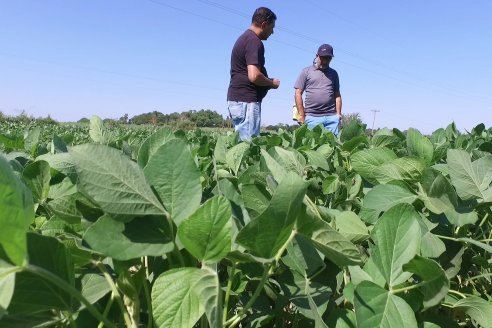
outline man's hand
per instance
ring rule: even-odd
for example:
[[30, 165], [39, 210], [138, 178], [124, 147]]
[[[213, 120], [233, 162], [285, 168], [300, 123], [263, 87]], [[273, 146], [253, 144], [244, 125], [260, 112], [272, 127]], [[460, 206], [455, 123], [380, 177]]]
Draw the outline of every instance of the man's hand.
[[273, 78], [272, 77], [272, 82], [273, 86], [272, 87], [273, 89], [277, 89], [280, 85], [280, 80]]
[[298, 122], [300, 125], [303, 125], [305, 120], [305, 115], [299, 115]]

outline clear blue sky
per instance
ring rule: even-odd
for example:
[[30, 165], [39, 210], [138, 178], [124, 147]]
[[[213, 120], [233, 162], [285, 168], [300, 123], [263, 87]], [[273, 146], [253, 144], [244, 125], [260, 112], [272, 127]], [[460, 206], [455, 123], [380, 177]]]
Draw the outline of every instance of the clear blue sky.
[[95, 114], [105, 118], [119, 118], [126, 113], [131, 116], [156, 110], [165, 113], [205, 109], [212, 109], [226, 117], [226, 93], [229, 80], [229, 65], [231, 48], [237, 37], [249, 27], [253, 10], [260, 6], [270, 7], [278, 16], [274, 34], [265, 42], [266, 66], [270, 76], [281, 79], [280, 89], [269, 92], [263, 103], [263, 124], [290, 123], [295, 81], [302, 68], [311, 64], [318, 45], [328, 42], [334, 46], [335, 58], [330, 65], [339, 72], [344, 113], [358, 112], [368, 127], [372, 126], [376, 109], [375, 127], [417, 128], [426, 134], [454, 120], [460, 130], [470, 129], [480, 122], [492, 127], [492, 2], [488, 0], [465, 1], [449, 0], [300, 1], [148, 0], [5, 0], [0, 7], [0, 111], [8, 115], [18, 115], [22, 110], [35, 117], [50, 115], [58, 121], [75, 121]]

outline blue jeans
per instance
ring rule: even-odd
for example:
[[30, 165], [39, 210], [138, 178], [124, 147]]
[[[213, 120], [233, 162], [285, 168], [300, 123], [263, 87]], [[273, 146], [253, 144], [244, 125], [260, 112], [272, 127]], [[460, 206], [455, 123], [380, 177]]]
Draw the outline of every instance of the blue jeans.
[[311, 129], [312, 129], [318, 125], [321, 125], [326, 129], [330, 131], [336, 136], [338, 135], [339, 131], [340, 118], [336, 113], [335, 115], [321, 116], [311, 116], [307, 115], [306, 114], [304, 123]]
[[252, 102], [252, 103], [233, 101], [228, 101], [228, 110], [235, 128], [235, 131], [238, 131], [241, 140], [250, 140], [254, 136], [259, 135], [260, 131], [261, 119], [261, 102]]

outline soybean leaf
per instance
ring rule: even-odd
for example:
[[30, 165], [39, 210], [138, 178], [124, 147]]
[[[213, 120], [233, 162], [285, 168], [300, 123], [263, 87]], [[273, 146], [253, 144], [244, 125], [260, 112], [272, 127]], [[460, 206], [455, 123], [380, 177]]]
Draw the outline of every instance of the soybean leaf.
[[320, 168], [329, 171], [330, 169], [328, 162], [325, 156], [321, 153], [317, 151], [311, 150], [304, 150], [306, 151], [302, 151], [306, 154], [307, 158], [307, 164], [315, 168]]
[[214, 150], [214, 157], [216, 162], [226, 164], [226, 154], [227, 150], [226, 143], [226, 137], [222, 135], [218, 135]]
[[470, 296], [463, 299], [461, 299], [453, 305], [453, 308], [461, 310], [467, 314], [472, 320], [475, 326], [479, 325], [482, 327], [492, 327], [492, 304], [489, 302], [479, 297], [474, 296]]
[[[29, 314], [35, 312], [54, 310], [71, 310], [73, 305], [73, 300], [69, 292], [31, 272], [24, 271], [16, 274], [16, 281], [14, 293], [8, 311], [12, 314]], [[71, 261], [69, 252], [60, 241], [55, 238], [44, 236], [34, 233], [27, 233], [28, 247], [29, 265], [39, 267], [46, 270], [62, 279], [70, 285], [74, 286], [74, 267]]]
[[310, 240], [301, 235], [296, 235], [292, 243], [287, 246], [287, 255], [282, 258], [282, 262], [294, 271], [295, 271], [302, 275], [306, 274], [308, 277], [319, 271], [319, 270], [325, 266], [323, 259], [317, 250], [310, 241]]
[[93, 304], [103, 297], [111, 291], [111, 287], [106, 280], [102, 275], [89, 273], [83, 276], [81, 280], [81, 292], [84, 297], [92, 304]]
[[144, 169], [144, 174], [147, 179], [155, 189], [166, 209], [170, 213], [172, 218], [178, 226], [182, 220], [186, 218], [194, 212], [200, 205], [202, 194], [202, 190], [200, 180], [200, 172], [195, 163], [187, 144], [182, 139], [171, 139], [153, 153]]
[[104, 215], [88, 228], [83, 237], [92, 249], [98, 252], [114, 259], [123, 261], [144, 256], [161, 256], [169, 252], [173, 249], [173, 244], [170, 236], [170, 232], [166, 230], [166, 225], [159, 224], [150, 219], [142, 218], [137, 218], [127, 223], [119, 222], [107, 215]]
[[141, 145], [138, 152], [137, 158], [137, 162], [142, 169], [147, 165], [148, 161], [158, 149], [168, 141], [175, 138], [172, 130], [168, 128], [160, 128], [146, 139]]
[[353, 169], [369, 182], [373, 184], [378, 184], [375, 172], [378, 167], [385, 163], [397, 158], [396, 154], [391, 150], [387, 148], [381, 147], [376, 148], [368, 149], [357, 152], [351, 156], [351, 161]]
[[358, 328], [372, 328], [376, 327], [383, 328], [392, 328], [396, 327], [417, 328], [418, 326], [414, 313], [411, 307], [401, 298], [388, 292], [388, 291], [369, 281], [363, 281], [355, 288], [355, 305], [354, 303], [357, 325]]
[[1, 260], [0, 261], [0, 292], [1, 290], [0, 297], [0, 319], [6, 314], [6, 310], [9, 305], [14, 292], [15, 280], [15, 273], [19, 269]]
[[301, 176], [305, 175], [304, 174], [304, 168], [306, 164], [306, 160], [297, 150], [293, 149], [287, 150], [277, 146], [269, 150], [270, 155], [287, 171], [291, 171], [296, 173]]
[[0, 215], [0, 242], [6, 254], [13, 263], [19, 266], [23, 264], [26, 258], [27, 251], [26, 240], [26, 233], [34, 219], [34, 211], [33, 198], [31, 192], [24, 185], [14, 173], [6, 160], [0, 154], [0, 206], [1, 210]]
[[322, 318], [323, 313], [325, 312], [329, 301], [332, 295], [331, 289], [325, 284], [314, 279], [310, 279], [304, 274], [299, 273], [296, 271], [285, 271], [279, 278], [279, 282], [282, 289], [291, 302], [294, 304], [301, 314], [315, 321], [315, 327], [327, 327]]
[[183, 244], [190, 253], [201, 261], [208, 262], [217, 262], [227, 255], [231, 248], [232, 223], [231, 219], [231, 209], [229, 201], [222, 196], [215, 196], [207, 201], [178, 227], [178, 234], [179, 238]]
[[75, 164], [79, 178], [78, 186], [105, 211], [117, 219], [127, 221], [137, 216], [144, 215], [169, 215], [154, 194], [146, 180], [142, 169], [128, 157], [116, 149], [101, 144], [85, 144], [71, 148], [69, 152]]
[[229, 168], [233, 171], [235, 175], [237, 175], [242, 162], [244, 157], [250, 146], [248, 142], [242, 142], [234, 146], [226, 152], [226, 162]]
[[390, 287], [400, 284], [409, 279], [412, 273], [404, 272], [402, 266], [411, 260], [418, 252], [420, 246], [421, 234], [420, 228], [418, 220], [418, 215], [412, 206], [407, 204], [399, 204], [384, 213], [372, 230], [371, 235], [375, 243], [372, 254], [374, 261], [379, 267], [387, 282]]
[[470, 156], [466, 151], [457, 149], [449, 149], [447, 155], [447, 162], [452, 183], [456, 189], [459, 197], [464, 200], [481, 199], [484, 201], [492, 201], [492, 189], [491, 185], [492, 179], [492, 155], [485, 156], [473, 162], [471, 160]]
[[157, 327], [193, 327], [203, 314], [206, 313], [211, 327], [221, 327], [221, 322], [218, 315], [220, 308], [218, 301], [219, 286], [217, 274], [211, 270], [192, 268], [180, 268], [167, 271], [159, 276], [153, 285], [151, 294], [153, 313]]
[[329, 259], [340, 267], [351, 265], [360, 264], [360, 253], [355, 245], [348, 240], [348, 239], [331, 227], [328, 223], [324, 221], [309, 207], [299, 216], [297, 224], [297, 233], [305, 237], [312, 242], [315, 247]]
[[40, 127], [36, 127], [31, 130], [26, 132], [25, 135], [24, 144], [24, 148], [29, 154], [34, 156], [35, 153], [39, 143], [39, 139], [41, 131]]
[[301, 207], [302, 203], [307, 187], [304, 181], [296, 173], [289, 172], [277, 187], [269, 204], [265, 211], [256, 218], [250, 221], [238, 234], [236, 238], [236, 242], [250, 251], [253, 255], [265, 258], [272, 258], [288, 239], [291, 234], [297, 216]]
[[[411, 204], [416, 200], [418, 196], [399, 185], [387, 184], [383, 185], [377, 185], [370, 190], [364, 198], [363, 203], [363, 210], [360, 215], [367, 223], [375, 223], [378, 218], [380, 213], [388, 210], [398, 204], [406, 203]], [[371, 215], [366, 215], [364, 210], [372, 212]]]
[[413, 156], [419, 157], [424, 159], [427, 164], [431, 164], [433, 157], [434, 150], [433, 146], [431, 142], [428, 138], [424, 136], [417, 130], [413, 128], [407, 130], [406, 142], [407, 144], [408, 153]]
[[48, 163], [44, 161], [36, 161], [26, 166], [23, 172], [23, 177], [26, 184], [30, 189], [33, 195], [35, 202], [39, 204], [45, 202], [48, 196], [50, 185], [51, 174], [50, 173], [50, 167]]
[[336, 229], [349, 240], [354, 243], [358, 243], [363, 241], [369, 237], [369, 233], [366, 226], [354, 212], [346, 211], [336, 216], [335, 220], [336, 224]]
[[77, 176], [75, 165], [69, 153], [65, 152], [66, 153], [61, 153], [51, 154], [49, 153], [41, 155], [36, 158], [36, 161], [42, 160], [48, 162], [50, 166], [50, 168], [60, 172], [71, 179], [75, 183]]
[[428, 169], [424, 171], [421, 182], [423, 192], [420, 197], [423, 201], [426, 207], [431, 211], [437, 214], [449, 211], [454, 211], [457, 206], [457, 196], [455, 191], [450, 182], [439, 172], [433, 169]]
[[412, 260], [403, 266], [403, 270], [410, 272], [417, 275], [421, 279], [418, 284], [420, 290], [424, 298], [423, 304], [425, 310], [426, 309], [439, 304], [446, 295], [450, 286], [450, 282], [445, 272], [438, 263], [432, 260], [416, 255]]
[[420, 180], [421, 175], [424, 170], [427, 166], [424, 161], [418, 158], [412, 157], [401, 157], [393, 160], [389, 162], [383, 164], [374, 170], [374, 172], [376, 179], [379, 183], [384, 184], [389, 182], [393, 180], [399, 180], [409, 182], [415, 182]]
[[95, 143], [106, 144], [108, 143], [106, 133], [107, 135], [107, 130], [105, 129], [104, 124], [101, 118], [95, 115], [91, 117], [90, 121], [90, 125], [89, 134], [91, 138]]

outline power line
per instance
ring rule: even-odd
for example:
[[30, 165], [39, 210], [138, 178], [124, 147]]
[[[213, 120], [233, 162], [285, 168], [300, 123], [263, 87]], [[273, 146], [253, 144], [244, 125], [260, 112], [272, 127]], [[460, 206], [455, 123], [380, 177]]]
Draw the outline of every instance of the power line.
[[[399, 75], [409, 76], [413, 74], [408, 72], [399, 70], [378, 61], [348, 50], [338, 47], [337, 46], [337, 51], [351, 56], [393, 72]], [[202, 3], [239, 16], [247, 19], [249, 16], [242, 12], [210, 0], [196, 0]], [[340, 62], [356, 68], [364, 70], [377, 75], [381, 76], [407, 84], [423, 88], [422, 84], [410, 82], [383, 74], [381, 72], [372, 70], [346, 62], [338, 60]], [[305, 34], [297, 32], [281, 26], [277, 26], [275, 29], [287, 32], [285, 33], [319, 44], [324, 42]], [[451, 95], [458, 95], [465, 96], [463, 90], [458, 91], [452, 88], [427, 80], [426, 83], [431, 86]], [[367, 28], [352, 22], [333, 12], [323, 7], [319, 7], [316, 3], [316, 8], [321, 9], [338, 18], [367, 31]], [[217, 21], [201, 15], [197, 15], [188, 11], [165, 4], [163, 4], [155, 0], [146, 0], [154, 3], [159, 4], [178, 10], [189, 13], [202, 18], [213, 21]], [[272, 40], [272, 42], [276, 42], [282, 44], [298, 49], [305, 52], [310, 52], [298, 46], [285, 42], [277, 40]], [[420, 82], [424, 80], [421, 76], [412, 75]], [[314, 5], [312, 1], [306, 1], [312, 5]], [[223, 25], [230, 26], [222, 23], [218, 22]], [[382, 38], [387, 42], [386, 38]]]

